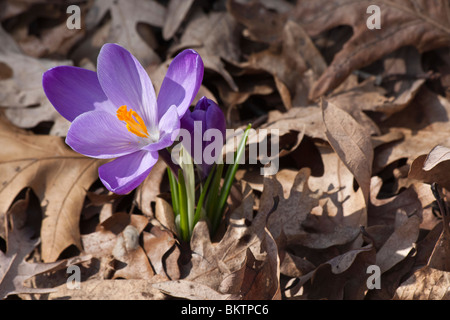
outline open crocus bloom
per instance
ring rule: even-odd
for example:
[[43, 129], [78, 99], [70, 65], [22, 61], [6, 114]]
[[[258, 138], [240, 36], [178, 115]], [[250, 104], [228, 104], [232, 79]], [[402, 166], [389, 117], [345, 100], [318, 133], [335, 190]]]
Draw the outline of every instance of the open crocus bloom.
[[99, 167], [99, 177], [108, 190], [120, 194], [126, 194], [135, 188], [145, 179], [158, 158], [158, 151], [172, 145], [178, 134], [181, 119], [197, 94], [203, 78], [203, 63], [199, 55], [194, 50], [186, 50], [177, 55], [170, 65], [162, 84], [157, 99], [150, 79], [144, 69], [133, 55], [117, 44], [105, 44], [99, 54], [97, 64], [97, 73], [77, 67], [63, 66], [52, 68], [43, 74], [43, 88], [48, 98], [58, 112], [72, 123], [65, 141], [73, 150], [90, 157], [102, 159], [116, 159]]

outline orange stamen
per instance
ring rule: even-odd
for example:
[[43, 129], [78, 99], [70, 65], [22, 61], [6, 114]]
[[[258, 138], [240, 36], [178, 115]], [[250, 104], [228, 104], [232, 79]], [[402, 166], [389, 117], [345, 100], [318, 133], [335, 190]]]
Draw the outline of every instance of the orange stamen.
[[125, 121], [128, 130], [134, 134], [140, 137], [147, 138], [148, 134], [147, 128], [142, 118], [135, 111], [131, 109], [128, 111], [126, 105], [122, 105], [117, 111], [117, 118], [121, 121]]

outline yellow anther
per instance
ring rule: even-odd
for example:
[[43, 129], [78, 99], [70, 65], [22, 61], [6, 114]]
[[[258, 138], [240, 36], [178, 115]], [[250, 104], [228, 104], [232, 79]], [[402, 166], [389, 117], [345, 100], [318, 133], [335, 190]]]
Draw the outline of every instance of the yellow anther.
[[130, 110], [127, 110], [127, 106], [123, 104], [117, 111], [117, 117], [120, 121], [124, 121], [127, 125], [127, 129], [134, 134], [140, 137], [147, 138], [148, 134], [147, 128], [142, 118], [135, 111], [130, 108]]

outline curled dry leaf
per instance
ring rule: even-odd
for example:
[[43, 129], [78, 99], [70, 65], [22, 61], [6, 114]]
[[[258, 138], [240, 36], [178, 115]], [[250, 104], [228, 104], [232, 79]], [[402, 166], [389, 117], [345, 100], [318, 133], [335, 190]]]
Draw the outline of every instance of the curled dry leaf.
[[85, 25], [88, 30], [94, 29], [102, 20], [108, 11], [111, 16], [111, 27], [106, 42], [110, 42], [117, 43], [127, 48], [145, 67], [160, 62], [160, 58], [139, 34], [137, 31], [137, 25], [141, 22], [160, 27], [164, 26], [164, 18], [166, 14], [166, 8], [156, 1], [122, 0], [113, 1], [105, 0], [96, 0], [86, 15]]
[[377, 252], [376, 257], [376, 264], [379, 266], [382, 273], [388, 270], [401, 261], [406, 258], [412, 249], [419, 235], [419, 228], [422, 218], [421, 212], [422, 210], [421, 204], [417, 209], [418, 211], [407, 214], [404, 212], [402, 208], [398, 208], [395, 219], [395, 229], [383, 245]]
[[164, 282], [153, 284], [153, 288], [158, 289], [162, 292], [178, 298], [183, 298], [191, 300], [227, 300], [232, 296], [229, 294], [223, 294], [216, 291], [212, 289], [208, 286], [199, 283], [186, 280], [178, 280], [172, 281]]
[[327, 70], [316, 83], [310, 92], [310, 98], [315, 99], [337, 87], [354, 70], [364, 67], [401, 47], [410, 45], [416, 47], [421, 52], [447, 46], [450, 39], [450, 31], [448, 3], [444, 0], [432, 2], [420, 1], [413, 6], [409, 0], [393, 1], [382, 1], [377, 4], [380, 9], [381, 29], [371, 30], [365, 25], [369, 15], [365, 19], [360, 17], [373, 3], [369, 0], [361, 1], [357, 0], [351, 1], [344, 0], [331, 2], [324, 0], [322, 1], [305, 1], [299, 2], [293, 15], [304, 27], [309, 34], [313, 36], [317, 35], [321, 32], [340, 25], [350, 25], [353, 29], [353, 35], [345, 44], [342, 49], [334, 58]]
[[281, 38], [282, 44], [271, 47], [269, 49], [254, 53], [248, 57], [247, 61], [240, 64], [240, 67], [249, 69], [262, 70], [269, 73], [274, 77], [275, 83], [287, 111], [294, 106], [304, 106], [308, 105], [307, 93], [313, 83], [325, 69], [326, 65], [319, 52], [301, 26], [292, 21], [288, 21], [282, 29]]
[[442, 162], [449, 160], [450, 160], [450, 149], [446, 147], [441, 146], [437, 146], [431, 150], [426, 159], [423, 166], [423, 170], [428, 171], [429, 171]]
[[400, 159], [406, 159], [409, 164], [415, 159], [420, 156], [429, 153], [432, 148], [438, 145], [445, 146], [450, 146], [448, 120], [450, 117], [450, 101], [432, 92], [423, 86], [411, 102], [406, 108], [390, 117], [390, 118], [380, 125], [382, 130], [392, 132], [399, 132], [403, 135], [403, 139], [395, 143], [384, 146], [376, 153], [374, 160], [374, 173], [377, 173], [388, 165]]
[[[96, 232], [81, 236], [84, 251], [98, 258], [109, 258], [102, 261], [108, 265], [111, 265], [114, 272], [113, 278], [135, 279], [151, 279], [154, 275], [154, 271], [143, 248], [139, 245], [139, 239], [140, 235], [149, 222], [148, 218], [140, 215], [130, 215], [124, 212], [117, 212], [98, 226]], [[108, 269], [104, 265], [102, 269]], [[113, 258], [112, 262], [107, 259]]]
[[280, 268], [280, 272], [284, 275], [294, 278], [298, 278], [302, 276], [307, 274], [316, 268], [313, 264], [304, 258], [301, 258], [290, 253], [286, 252], [285, 256], [281, 264]]
[[304, 296], [309, 299], [364, 299], [364, 293], [367, 289], [367, 282], [368, 275], [366, 272], [368, 266], [375, 263], [375, 248], [370, 244], [362, 248], [350, 250], [318, 266], [316, 269], [305, 275], [300, 277], [298, 284], [288, 289], [286, 292], [287, 297]]
[[249, 38], [259, 41], [269, 43], [275, 43], [280, 42], [280, 36], [287, 20], [287, 15], [271, 10], [263, 4], [259, 2], [253, 1], [248, 4], [233, 0], [227, 1], [227, 8], [228, 10], [238, 22], [246, 26], [246, 33]]
[[112, 253], [114, 260], [114, 265], [115, 269], [113, 279], [119, 278], [130, 279], [151, 279], [155, 274], [144, 250], [139, 244], [139, 237], [140, 233], [137, 228], [131, 225], [125, 226], [125, 228], [117, 238]]
[[280, 135], [290, 130], [300, 132], [304, 131], [305, 135], [314, 138], [318, 138], [326, 141], [327, 139], [325, 133], [326, 129], [324, 125], [320, 108], [316, 106], [309, 106], [307, 107], [294, 107], [286, 112], [284, 113], [277, 111], [270, 111], [268, 115], [267, 123], [261, 126], [261, 128], [268, 129], [274, 128], [280, 130]]
[[156, 198], [155, 217], [161, 225], [165, 228], [169, 230], [174, 234], [178, 233], [177, 232], [175, 222], [174, 213], [171, 204], [165, 200], [161, 198]]
[[170, 0], [167, 8], [166, 17], [163, 28], [162, 33], [165, 40], [171, 39], [177, 31], [181, 24], [185, 19], [188, 12], [195, 0]]
[[81, 283], [79, 290], [68, 289], [66, 283], [56, 288], [56, 292], [51, 293], [48, 298], [51, 300], [61, 300], [65, 299], [76, 300], [164, 300], [165, 296], [158, 290], [153, 287], [153, 283], [163, 280], [157, 276], [156, 276], [149, 280], [142, 279], [118, 280], [103, 280], [92, 279]]
[[151, 233], [143, 231], [143, 247], [152, 266], [156, 274], [166, 276], [170, 279], [178, 279], [180, 276], [177, 260], [180, 253], [178, 248], [176, 245], [177, 242], [172, 233], [155, 226], [151, 228]]
[[[420, 200], [415, 186], [411, 186], [397, 195], [386, 199], [377, 199], [377, 195], [381, 187], [382, 181], [379, 177], [373, 177], [371, 187], [373, 192], [371, 195], [368, 218], [368, 226], [383, 225], [390, 226], [395, 224], [396, 214], [400, 211], [408, 217], [420, 212], [423, 206]], [[429, 201], [424, 205], [428, 205], [433, 201]]]
[[244, 68], [261, 69], [273, 75], [275, 83], [285, 107], [288, 111], [294, 106], [306, 106], [308, 102], [308, 92], [313, 84], [326, 69], [325, 61], [312, 41], [301, 25], [288, 17], [293, 10], [291, 6], [286, 6], [283, 10], [279, 5], [275, 8], [271, 7], [269, 2], [257, 2], [241, 3], [237, 1], [227, 1], [227, 7], [234, 18], [248, 28], [244, 31], [244, 35], [255, 41], [271, 44], [268, 49], [250, 55], [247, 60], [239, 65]]
[[379, 135], [380, 131], [371, 118], [366, 115], [363, 111], [379, 112], [383, 114], [383, 118], [400, 111], [408, 105], [414, 98], [424, 83], [426, 76], [421, 66], [421, 57], [419, 53], [411, 48], [402, 48], [383, 58], [383, 73], [376, 76], [371, 76], [361, 83], [352, 86], [348, 89], [336, 92], [327, 99], [331, 102], [333, 102], [350, 114], [362, 125], [368, 129], [370, 133]]
[[319, 204], [319, 193], [313, 192], [309, 189], [308, 181], [310, 174], [310, 170], [306, 168], [299, 171], [296, 176], [288, 197], [284, 199], [284, 193], [281, 184], [273, 177], [269, 177], [265, 179], [263, 193], [260, 200], [260, 210], [268, 211], [271, 202], [275, 196], [280, 199], [276, 209], [269, 218], [267, 226], [274, 238], [277, 239], [283, 235], [286, 237], [288, 244], [291, 240], [297, 242], [300, 237], [304, 236], [308, 236], [301, 226], [306, 219], [311, 210]]
[[268, 227], [276, 239], [283, 233], [288, 243], [296, 243], [309, 248], [322, 249], [351, 242], [359, 233], [359, 225], [367, 223], [366, 207], [361, 189], [355, 191], [352, 186], [354, 177], [335, 153], [329, 148], [318, 148], [324, 165], [322, 175], [312, 177], [310, 168], [304, 168], [300, 170], [282, 169], [274, 176], [263, 178], [257, 175], [244, 175], [242, 179], [249, 182], [250, 186], [256, 190], [261, 191], [260, 206], [265, 206], [268, 210], [273, 197], [278, 196], [280, 200], [278, 208], [270, 217]]
[[135, 198], [136, 203], [141, 211], [147, 216], [150, 217], [154, 215], [151, 204], [153, 201], [157, 201], [157, 197], [161, 192], [161, 183], [166, 172], [167, 165], [160, 158], [152, 169], [147, 177], [142, 184], [138, 187]]
[[0, 153], [0, 171], [2, 178], [2, 184], [0, 190], [0, 215], [4, 215], [14, 198], [25, 187], [31, 187], [44, 208], [44, 217], [41, 230], [41, 247], [43, 260], [47, 262], [56, 261], [61, 252], [69, 246], [74, 245], [81, 249], [79, 226], [80, 214], [86, 194], [86, 191], [98, 177], [97, 170], [102, 161], [85, 157], [69, 149], [60, 138], [52, 136], [40, 136], [27, 133], [9, 124], [5, 119], [0, 118], [0, 143], [3, 147]]
[[[220, 97], [223, 101], [224, 105], [227, 106], [228, 110], [226, 117], [228, 123], [233, 123], [233, 118], [231, 117], [236, 117], [236, 114], [232, 112], [234, 111], [237, 105], [242, 104], [248, 100], [251, 96], [264, 96], [272, 94], [274, 91], [273, 85], [268, 80], [262, 81], [261, 79], [262, 75], [256, 75], [252, 74], [247, 76], [245, 74], [241, 77], [235, 79], [235, 84], [239, 87], [239, 91], [234, 91], [225, 81], [221, 81], [217, 80], [216, 84], [218, 88]], [[256, 78], [259, 81], [255, 81]]]
[[446, 271], [450, 271], [450, 211], [447, 205], [442, 196], [438, 186], [434, 183], [432, 186], [434, 196], [435, 196], [441, 213], [442, 219], [442, 233], [437, 241], [432, 253], [427, 264], [431, 268]]
[[197, 51], [202, 58], [205, 68], [212, 70], [220, 74], [234, 91], [238, 91], [238, 88], [233, 78], [226, 69], [224, 64], [221, 60], [221, 58], [231, 63], [235, 63], [239, 61], [240, 48], [239, 45], [239, 26], [232, 16], [225, 12], [216, 12], [206, 15], [199, 11], [197, 11], [187, 25], [179, 44], [176, 45], [170, 49], [170, 54], [186, 48], [191, 48]]
[[421, 155], [414, 160], [411, 165], [408, 175], [409, 178], [421, 181], [429, 184], [436, 183], [441, 186], [447, 188], [445, 189], [450, 189], [450, 180], [447, 173], [450, 168], [450, 149], [446, 147], [438, 145], [432, 149], [428, 155]]
[[450, 300], [450, 272], [443, 271], [431, 268], [427, 266], [416, 271], [411, 277], [401, 284], [399, 288], [396, 291], [394, 298], [396, 300]]
[[[0, 50], [0, 84], [0, 106], [7, 109], [5, 113], [8, 119], [17, 126], [24, 128], [31, 128], [45, 121], [50, 121], [54, 122], [50, 134], [60, 136], [65, 136], [69, 127], [70, 123], [59, 114], [48, 100], [42, 88], [42, 74], [50, 68], [62, 65], [70, 65], [73, 63], [69, 60], [61, 61], [54, 61], [46, 59], [38, 59], [23, 54], [16, 48], [9, 46], [9, 50]], [[7, 43], [14, 43], [14, 40], [6, 32], [0, 32], [0, 41]]]
[[344, 163], [353, 174], [363, 193], [366, 204], [368, 204], [369, 199], [371, 174], [372, 170], [373, 154], [373, 149], [370, 136], [364, 128], [359, 125], [350, 115], [335, 105], [323, 99], [321, 105], [324, 123], [327, 129], [326, 133], [329, 142]]
[[[148, 224], [148, 218], [140, 215], [131, 215], [125, 212], [117, 212], [106, 220], [99, 224], [96, 231], [92, 233], [81, 236], [84, 251], [96, 257], [98, 257], [111, 254], [116, 244], [118, 238], [129, 225], [136, 229], [136, 233], [140, 234]], [[131, 247], [135, 247], [133, 244]], [[122, 239], [122, 244], [124, 239]]]
[[[324, 167], [324, 172], [322, 176], [310, 177], [309, 182], [310, 189], [315, 191], [317, 190], [322, 193], [319, 204], [323, 209], [321, 214], [332, 218], [334, 225], [350, 226], [358, 229], [362, 225], [366, 225], [368, 217], [367, 214], [367, 207], [361, 187], [357, 189], [353, 187], [355, 178], [347, 166], [335, 152], [328, 147], [320, 147], [319, 149]], [[329, 226], [325, 226], [324, 230], [329, 230]]]
[[[280, 299], [279, 278], [279, 271], [280, 265], [277, 246], [269, 231], [265, 228], [267, 217], [272, 211], [262, 211], [253, 220], [248, 220], [244, 217], [253, 218], [251, 213], [246, 210], [252, 208], [253, 198], [249, 186], [244, 189], [244, 198], [241, 205], [231, 217], [230, 223], [221, 241], [213, 244], [209, 239], [209, 231], [206, 223], [201, 221], [195, 226], [191, 240], [192, 257], [188, 264], [181, 266], [182, 285], [187, 280], [192, 286], [189, 295], [198, 288], [199, 292], [204, 292], [204, 286], [208, 286], [208, 290], [212, 290], [228, 298], [230, 294], [235, 298], [246, 299]], [[179, 296], [177, 287], [180, 283], [171, 282], [163, 284], [165, 292], [175, 296]]]
[[6, 214], [6, 222], [5, 224], [7, 236], [7, 252], [3, 253], [0, 249], [0, 299], [3, 299], [12, 294], [19, 294], [23, 293], [30, 294], [39, 293], [39, 294], [52, 292], [56, 290], [49, 288], [32, 288], [24, 285], [24, 281], [34, 276], [44, 273], [66, 268], [71, 265], [91, 260], [91, 256], [77, 257], [72, 259], [59, 261], [52, 263], [29, 263], [25, 260], [40, 242], [39, 237], [36, 237], [36, 232], [30, 224], [30, 213], [28, 209], [29, 203], [29, 197], [27, 192], [25, 199], [19, 200], [13, 204], [11, 208]]
[[48, 29], [44, 29], [42, 33], [38, 36], [29, 34], [28, 24], [22, 25], [20, 32], [16, 32], [16, 39], [22, 50], [28, 56], [39, 58], [46, 56], [66, 56], [73, 46], [85, 36], [85, 28], [75, 29], [71, 29], [67, 28], [67, 22], [63, 18], [63, 23]]

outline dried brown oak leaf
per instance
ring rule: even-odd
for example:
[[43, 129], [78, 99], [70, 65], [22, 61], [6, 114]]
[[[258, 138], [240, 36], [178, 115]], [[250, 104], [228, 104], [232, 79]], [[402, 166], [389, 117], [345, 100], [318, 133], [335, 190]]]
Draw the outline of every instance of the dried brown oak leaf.
[[249, 3], [243, 3], [233, 0], [227, 0], [227, 9], [239, 23], [243, 24], [246, 28], [243, 34], [255, 41], [270, 43], [275, 43], [280, 42], [280, 35], [287, 20], [286, 15], [280, 14], [269, 9], [258, 1], [252, 1]]
[[243, 30], [243, 35], [257, 42], [262, 42], [270, 44], [268, 49], [253, 53], [240, 66], [247, 69], [263, 70], [273, 75], [275, 84], [286, 109], [290, 109], [294, 106], [307, 105], [308, 99], [308, 93], [313, 84], [327, 68], [326, 62], [308, 35], [300, 25], [292, 20], [288, 20], [288, 12], [292, 12], [292, 5], [281, 1], [276, 2], [279, 6], [270, 7], [271, 3], [267, 1], [260, 2], [252, 1], [248, 3], [243, 3], [236, 1], [227, 1], [227, 8], [232, 16], [247, 29]]
[[[274, 208], [261, 207], [259, 212], [253, 220], [253, 200], [252, 190], [247, 185], [244, 189], [243, 202], [231, 215], [228, 227], [221, 241], [217, 243], [211, 242], [207, 225], [204, 221], [200, 221], [194, 229], [191, 241], [192, 256], [189, 263], [181, 266], [182, 280], [162, 283], [154, 286], [171, 295], [191, 299], [205, 297], [205, 290], [210, 293], [210, 299], [281, 299], [279, 288], [280, 262], [278, 255], [278, 249], [274, 239], [266, 227], [267, 218]], [[270, 207], [274, 207], [274, 199], [271, 200]]]
[[310, 88], [326, 68], [326, 64], [319, 52], [301, 26], [292, 21], [288, 21], [283, 28], [280, 36], [282, 41], [281, 45], [273, 45], [265, 50], [251, 54], [248, 58], [246, 62], [241, 63], [240, 67], [247, 69], [263, 70], [271, 74], [274, 78], [275, 84], [286, 109], [290, 109], [294, 106], [306, 106], [308, 103], [307, 95]]
[[371, 195], [368, 218], [368, 223], [369, 227], [366, 230], [374, 244], [377, 250], [376, 256], [377, 264], [380, 268], [382, 273], [386, 272], [408, 257], [413, 252], [419, 237], [420, 225], [423, 219], [422, 217], [423, 207], [415, 186], [411, 186], [393, 197], [386, 199], [377, 199], [376, 197], [381, 187], [382, 181], [380, 177], [372, 177]]
[[48, 121], [54, 122], [50, 134], [61, 136], [65, 136], [70, 125], [70, 122], [63, 118], [54, 108], [45, 95], [42, 86], [42, 74], [49, 69], [61, 65], [72, 65], [72, 62], [68, 60], [62, 61], [55, 61], [47, 59], [38, 59], [24, 55], [20, 51], [12, 37], [0, 28], [0, 42], [5, 45], [0, 48], [0, 107], [7, 109], [5, 113], [9, 120], [19, 127], [26, 128], [33, 128], [41, 122]]
[[46, 56], [67, 56], [72, 47], [85, 36], [85, 28], [77, 29], [68, 29], [65, 19], [62, 23], [52, 28], [43, 29], [39, 37], [33, 34], [29, 34], [29, 24], [20, 27], [20, 31], [15, 34], [16, 39], [24, 53], [29, 56], [38, 58]]
[[321, 105], [324, 123], [326, 127], [326, 133], [328, 140], [335, 151], [347, 167], [353, 174], [363, 193], [366, 204], [368, 204], [370, 189], [370, 182], [372, 169], [372, 165], [374, 154], [370, 134], [352, 117], [333, 103], [322, 100]]
[[61, 252], [70, 245], [75, 245], [81, 249], [79, 226], [80, 214], [86, 194], [86, 191], [98, 177], [98, 168], [102, 161], [85, 157], [69, 149], [59, 137], [35, 135], [27, 133], [9, 123], [4, 117], [0, 117], [0, 144], [2, 148], [0, 152], [0, 215], [4, 215], [19, 192], [26, 187], [30, 187], [38, 198], [43, 208], [44, 217], [41, 229], [41, 242], [42, 257], [45, 262], [56, 261]]
[[395, 132], [403, 134], [403, 138], [397, 142], [379, 148], [374, 158], [373, 173], [377, 173], [388, 165], [402, 158], [407, 159], [408, 165], [419, 156], [428, 154], [433, 147], [440, 145], [450, 147], [448, 119], [450, 119], [450, 101], [445, 98], [434, 93], [425, 87], [422, 87], [410, 104], [403, 110], [393, 115], [387, 120], [379, 125], [383, 131], [393, 133]]
[[448, 187], [448, 169], [449, 159], [448, 154], [450, 149], [440, 146], [436, 146], [424, 160], [424, 156], [421, 156], [414, 161], [409, 175], [415, 178], [432, 184], [432, 189], [440, 210], [442, 221], [442, 231], [431, 254], [427, 264], [431, 268], [446, 271], [450, 271], [450, 212], [447, 204], [443, 199], [440, 191], [440, 187], [435, 183], [444, 182]]
[[128, 280], [118, 279], [114, 280], [98, 279], [91, 279], [81, 283], [79, 290], [68, 289], [66, 284], [60, 285], [55, 292], [50, 293], [48, 300], [64, 300], [68, 299], [73, 300], [164, 300], [166, 297], [158, 290], [152, 287], [152, 284], [162, 280], [157, 276], [156, 276], [149, 280], [143, 279], [132, 279]]
[[96, 0], [88, 12], [86, 16], [85, 24], [88, 31], [93, 30], [99, 25], [109, 10], [111, 17], [111, 26], [106, 42], [115, 42], [125, 47], [145, 66], [160, 62], [159, 57], [141, 36], [137, 30], [139, 23], [143, 23], [158, 27], [163, 27], [167, 9], [156, 1], [124, 0], [111, 1], [109, 0]]
[[226, 12], [213, 12], [207, 15], [197, 10], [188, 23], [179, 43], [173, 46], [169, 50], [169, 54], [173, 54], [178, 51], [188, 48], [192, 48], [198, 52], [202, 58], [205, 68], [215, 71], [223, 77], [232, 90], [238, 91], [238, 88], [233, 78], [225, 67], [222, 59], [230, 63], [238, 63], [240, 54], [240, 47], [239, 42], [240, 28], [238, 24], [231, 15]]
[[[311, 177], [311, 168], [307, 166], [299, 171], [290, 169], [282, 169], [275, 176], [264, 179], [259, 175], [259, 171], [242, 175], [242, 180], [248, 182], [253, 189], [263, 192], [260, 203], [270, 202], [273, 196], [280, 196], [280, 202], [278, 208], [269, 219], [269, 229], [275, 238], [279, 237], [282, 229], [288, 243], [298, 243], [312, 249], [323, 249], [338, 245], [342, 245], [354, 240], [359, 233], [359, 226], [367, 224], [367, 209], [361, 188], [355, 190], [353, 186], [354, 176], [335, 152], [329, 147], [319, 147], [315, 158], [322, 166], [321, 173]], [[306, 233], [305, 229], [311, 231]]]
[[0, 299], [5, 299], [8, 295], [24, 293], [30, 294], [35, 293], [48, 293], [56, 290], [49, 288], [32, 288], [24, 285], [24, 281], [39, 274], [65, 268], [72, 264], [90, 260], [90, 256], [78, 257], [68, 260], [64, 260], [51, 263], [29, 263], [24, 261], [40, 242], [39, 237], [36, 237], [36, 232], [30, 222], [30, 212], [28, 211], [29, 197], [29, 193], [27, 193], [25, 199], [17, 200], [11, 207], [6, 216], [5, 223], [7, 247], [6, 254], [0, 250]]
[[416, 271], [413, 275], [400, 285], [395, 294], [394, 300], [450, 300], [450, 272], [447, 272], [431, 268], [427, 266]]
[[450, 148], [441, 145], [437, 145], [427, 154], [421, 155], [415, 159], [411, 165], [408, 175], [409, 178], [415, 179], [430, 184], [434, 182], [450, 191], [450, 177], [448, 173], [450, 168]]
[[312, 37], [324, 31], [342, 25], [350, 25], [353, 29], [353, 35], [345, 44], [340, 52], [336, 54], [331, 64], [326, 71], [315, 84], [309, 94], [311, 99], [315, 99], [331, 91], [344, 81], [352, 71], [366, 66], [401, 47], [410, 45], [416, 47], [421, 52], [447, 46], [450, 41], [450, 6], [447, 0], [428, 1], [424, 0], [399, 0], [395, 1], [383, 0], [376, 2], [380, 9], [381, 28], [372, 30], [367, 27], [366, 22], [371, 15], [366, 13], [369, 6], [375, 4], [371, 0], [345, 0], [333, 1], [319, 0], [299, 1], [292, 17], [301, 24]]
[[[382, 67], [383, 73], [376, 76], [370, 76], [362, 82], [351, 86], [351, 87], [334, 93], [327, 98], [328, 102], [333, 102], [348, 113], [363, 126], [366, 127], [370, 134], [381, 135], [381, 131], [375, 123], [364, 111], [379, 112], [382, 120], [408, 106], [425, 82], [425, 74], [421, 65], [421, 56], [414, 48], [408, 47], [403, 47], [382, 59], [383, 66]], [[353, 75], [346, 80], [347, 84], [356, 75]], [[337, 89], [341, 89], [342, 85]]]
[[153, 226], [149, 232], [143, 231], [143, 247], [152, 266], [156, 274], [165, 275], [170, 279], [179, 279], [180, 273], [177, 261], [180, 255], [180, 251], [177, 245], [177, 241], [173, 233], [156, 226]]
[[163, 28], [162, 33], [164, 40], [169, 40], [173, 37], [188, 13], [191, 7], [195, 0], [170, 0], [167, 8], [167, 12], [166, 17]]
[[105, 258], [101, 261], [108, 266], [101, 265], [105, 271], [111, 265], [110, 271], [114, 271], [113, 278], [136, 279], [151, 279], [155, 274], [145, 251], [139, 243], [140, 235], [149, 222], [148, 218], [142, 215], [128, 214], [125, 212], [117, 212], [97, 226], [97, 231], [82, 236], [82, 243], [85, 252], [99, 258]]
[[355, 300], [364, 298], [365, 291], [367, 290], [367, 279], [368, 275], [366, 271], [369, 265], [375, 264], [375, 250], [372, 244], [359, 248], [350, 250], [325, 262], [309, 273], [299, 278], [299, 282], [285, 292], [287, 297], [302, 297], [310, 299], [348, 299]]
[[135, 200], [139, 208], [145, 215], [149, 217], [154, 215], [155, 213], [151, 206], [153, 201], [157, 201], [157, 197], [161, 192], [161, 183], [166, 173], [166, 164], [160, 158], [152, 169], [147, 177], [141, 185], [137, 189]]

